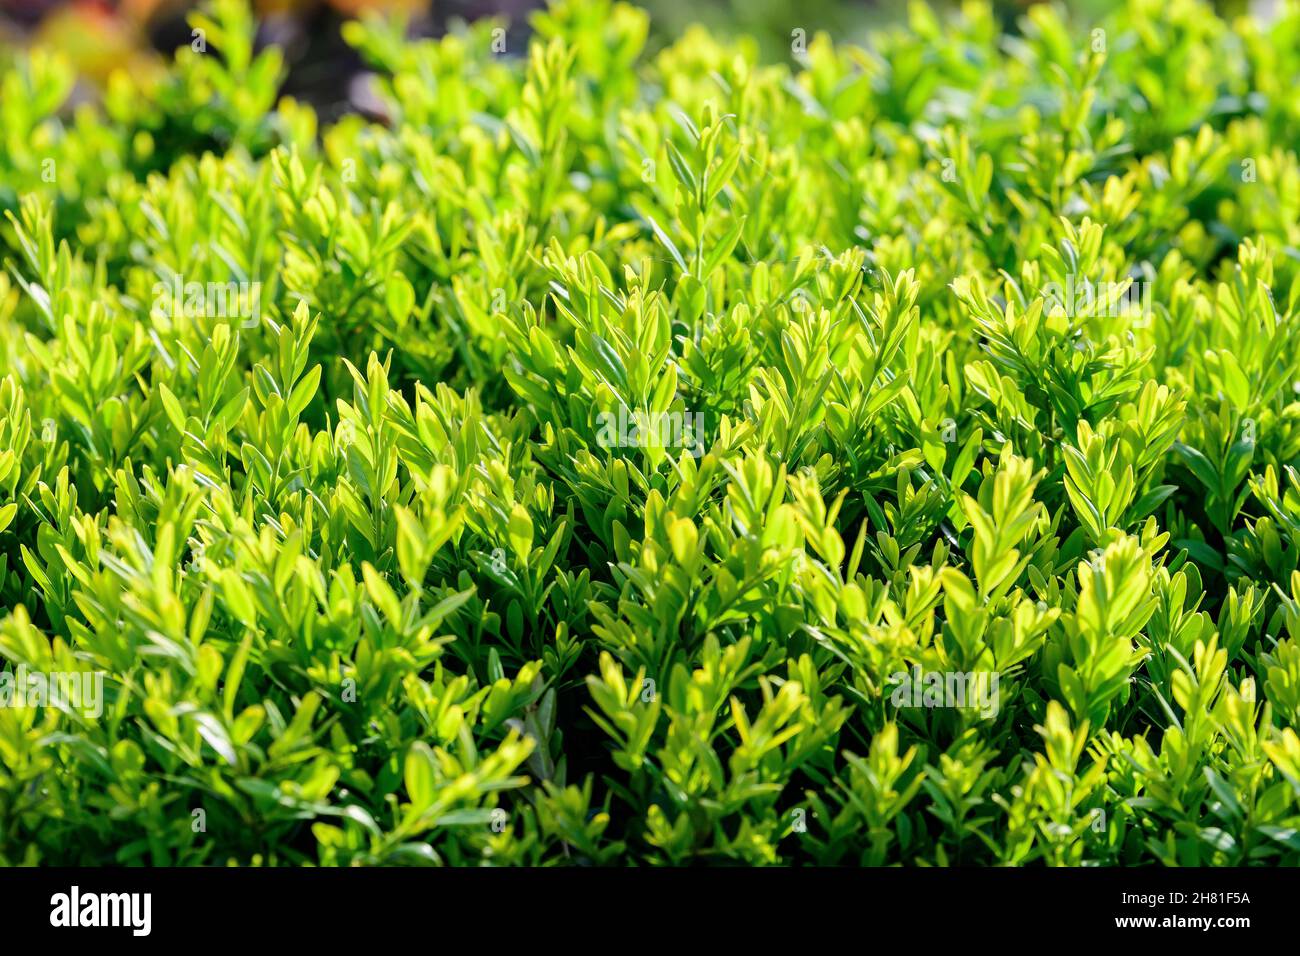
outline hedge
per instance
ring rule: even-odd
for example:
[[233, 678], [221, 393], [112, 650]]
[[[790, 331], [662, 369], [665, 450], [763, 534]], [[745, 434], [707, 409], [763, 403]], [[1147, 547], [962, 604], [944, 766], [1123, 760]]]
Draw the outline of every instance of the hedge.
[[344, 33], [374, 71], [370, 109], [329, 119], [279, 93], [285, 54], [258, 46], [243, 0], [215, 0], [162, 74], [114, 77], [99, 99], [74, 96], [73, 69], [51, 52], [0, 52], [0, 500], [0, 864], [178, 865], [1293, 865], [1300, 862], [1300, 162], [1300, 5], [1281, 3], [1275, 21], [1225, 20], [1196, 0], [1135, 0], [1096, 24], [1038, 5], [1007, 28], [977, 1], [941, 14], [923, 5], [861, 45], [822, 34], [791, 11], [789, 59], [761, 63], [753, 40], [694, 30], [649, 51], [647, 13], [611, 0], [561, 0], [533, 17], [526, 51], [490, 19], [438, 39], [408, 40], [402, 24], [368, 17]]

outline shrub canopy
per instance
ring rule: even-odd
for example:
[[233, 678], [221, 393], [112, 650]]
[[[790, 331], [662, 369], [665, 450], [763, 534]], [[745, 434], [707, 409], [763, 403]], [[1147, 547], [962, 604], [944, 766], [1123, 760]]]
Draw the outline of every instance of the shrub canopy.
[[1137, 0], [1098, 25], [1033, 6], [1010, 34], [977, 2], [940, 17], [923, 5], [863, 46], [836, 43], [792, 14], [789, 62], [759, 62], [751, 40], [692, 31], [649, 53], [645, 13], [609, 0], [564, 0], [535, 16], [527, 50], [503, 50], [499, 22], [416, 43], [380, 19], [349, 24], [345, 36], [375, 69], [376, 114], [328, 122], [278, 93], [282, 53], [254, 47], [250, 12], [236, 0], [216, 0], [164, 75], [113, 78], [99, 104], [71, 106], [72, 70], [47, 52], [0, 56], [0, 199], [9, 269], [0, 279], [0, 762], [0, 862], [63, 864], [769, 864], [1271, 864], [1300, 862], [1300, 401], [1300, 98], [1300, 6], [1283, 3], [1275, 22], [1224, 21], [1193, 0]]

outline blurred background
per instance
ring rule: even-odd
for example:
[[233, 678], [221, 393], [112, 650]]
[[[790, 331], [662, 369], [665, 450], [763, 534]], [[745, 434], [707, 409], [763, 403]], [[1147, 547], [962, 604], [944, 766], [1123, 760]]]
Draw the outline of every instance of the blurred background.
[[[310, 102], [327, 114], [348, 110], [350, 81], [362, 68], [357, 54], [340, 39], [339, 25], [369, 9], [406, 16], [413, 34], [436, 37], [460, 21], [495, 15], [508, 20], [511, 41], [526, 38], [528, 14], [544, 0], [252, 0], [260, 22], [258, 44], [275, 43], [286, 49], [289, 74], [282, 93]], [[81, 95], [90, 97], [116, 67], [142, 72], [157, 68], [166, 54], [191, 41], [185, 13], [196, 4], [185, 0], [0, 0], [0, 48], [45, 45], [57, 48], [74, 61], [82, 78]], [[687, 25], [697, 21], [721, 32], [743, 32], [757, 37], [769, 59], [788, 58], [792, 25], [802, 27], [808, 36], [825, 29], [841, 42], [863, 38], [870, 29], [905, 17], [906, 0], [632, 0], [652, 14], [651, 50], [676, 40]], [[1000, 17], [1011, 31], [1029, 0], [993, 0]], [[1065, 5], [1087, 17], [1102, 13], [1123, 0], [1068, 0]], [[1251, 0], [1215, 0], [1220, 10], [1244, 9]], [[930, 0], [933, 6], [951, 5], [955, 0]], [[523, 51], [525, 43], [509, 42], [509, 49]]]

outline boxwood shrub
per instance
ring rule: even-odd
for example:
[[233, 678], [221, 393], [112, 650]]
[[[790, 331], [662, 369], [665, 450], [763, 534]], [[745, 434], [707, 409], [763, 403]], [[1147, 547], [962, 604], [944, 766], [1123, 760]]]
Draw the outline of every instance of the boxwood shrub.
[[790, 57], [761, 62], [752, 39], [691, 30], [649, 50], [647, 14], [611, 0], [561, 0], [533, 17], [526, 49], [490, 19], [435, 40], [409, 41], [401, 23], [365, 18], [344, 33], [371, 69], [366, 110], [328, 118], [280, 94], [284, 53], [259, 47], [243, 0], [218, 0], [194, 19], [194, 40], [157, 76], [115, 75], [99, 99], [75, 95], [72, 68], [51, 52], [0, 52], [0, 604], [0, 864], [290, 865], [938, 865], [1297, 864], [1300, 856], [1300, 162], [1300, 5], [1228, 23], [1198, 0], [1135, 0], [1096, 24], [1038, 5], [1007, 26], [979, 1], [940, 14], [922, 4], [863, 44], [825, 35], [790, 10]]

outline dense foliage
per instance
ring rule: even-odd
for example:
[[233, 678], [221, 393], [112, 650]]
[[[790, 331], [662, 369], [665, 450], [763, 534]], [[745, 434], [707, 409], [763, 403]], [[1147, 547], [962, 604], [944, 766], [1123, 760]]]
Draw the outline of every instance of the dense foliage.
[[[374, 66], [383, 115], [323, 120], [277, 93], [282, 53], [257, 49], [240, 0], [217, 0], [165, 77], [115, 77], [100, 103], [69, 106], [72, 71], [48, 53], [0, 54], [0, 195], [8, 269], [0, 279], [0, 625], [0, 862], [178, 864], [967, 864], [1300, 863], [1300, 162], [1300, 5], [1283, 5], [1277, 23], [1225, 22], [1194, 0], [1140, 0], [1095, 26], [1034, 6], [1011, 36], [976, 2], [940, 20], [924, 5], [864, 47], [838, 43], [792, 18], [789, 62], [760, 64], [751, 41], [693, 30], [651, 55], [644, 13], [606, 0], [562, 1], [536, 17], [528, 50], [505, 50], [497, 22], [418, 44], [378, 19], [350, 25], [346, 37]], [[34, 697], [32, 675], [101, 675], [99, 708]]]

